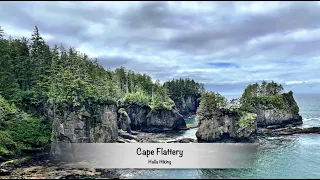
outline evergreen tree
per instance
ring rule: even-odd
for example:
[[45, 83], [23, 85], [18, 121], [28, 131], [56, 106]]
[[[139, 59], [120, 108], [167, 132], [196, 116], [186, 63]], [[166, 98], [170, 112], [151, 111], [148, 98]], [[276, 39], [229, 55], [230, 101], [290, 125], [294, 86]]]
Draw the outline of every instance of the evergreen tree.
[[12, 102], [18, 102], [19, 100], [19, 88], [15, 74], [14, 65], [14, 61], [10, 55], [11, 55], [11, 50], [10, 45], [12, 40], [9, 41], [5, 39], [0, 39], [0, 90], [0, 95], [1, 95], [6, 99]]
[[227, 102], [225, 98], [219, 94], [217, 92], [217, 94], [213, 92], [207, 92], [202, 95], [199, 107], [197, 110], [196, 115], [196, 119], [199, 123], [203, 119], [210, 119], [213, 117], [214, 113], [217, 109], [225, 108], [227, 104]]
[[[13, 143], [18, 140], [25, 139], [28, 143], [38, 147], [50, 141], [48, 132], [51, 132], [52, 125], [58, 126], [57, 115], [70, 111], [81, 114], [86, 118], [86, 122], [96, 122], [96, 118], [94, 114], [97, 104], [106, 104], [119, 102], [123, 105], [127, 105], [136, 104], [145, 106], [149, 106], [153, 109], [161, 108], [172, 109], [175, 105], [173, 98], [181, 98], [187, 95], [198, 94], [202, 93], [204, 86], [189, 79], [182, 79], [170, 81], [163, 84], [158, 80], [153, 82], [151, 77], [145, 74], [136, 73], [123, 67], [118, 68], [114, 71], [106, 70], [99, 64], [97, 59], [92, 59], [73, 48], [66, 48], [62, 45], [54, 45], [51, 49], [41, 35], [37, 26], [35, 26], [30, 41], [27, 38], [15, 39], [10, 36], [6, 40], [3, 35], [3, 30], [0, 29], [0, 122], [0, 139], [5, 136], [10, 140], [6, 143], [0, 142], [0, 157], [1, 155], [1, 150], [6, 149], [8, 144]], [[2, 115], [11, 113], [11, 109], [19, 109], [20, 113], [11, 120], [6, 116], [6, 121], [2, 120]], [[5, 109], [6, 113], [1, 111], [5, 108], [2, 107], [12, 103], [12, 108]], [[17, 127], [17, 132], [12, 132], [15, 123], [19, 123], [19, 127]], [[32, 140], [32, 136], [39, 138], [40, 140]], [[53, 117], [48, 116], [49, 112], [53, 112]], [[36, 131], [33, 131], [33, 126]], [[24, 129], [26, 133], [22, 132]]]
[[1, 27], [0, 25], [0, 39], [1, 41], [4, 37], [4, 31]]

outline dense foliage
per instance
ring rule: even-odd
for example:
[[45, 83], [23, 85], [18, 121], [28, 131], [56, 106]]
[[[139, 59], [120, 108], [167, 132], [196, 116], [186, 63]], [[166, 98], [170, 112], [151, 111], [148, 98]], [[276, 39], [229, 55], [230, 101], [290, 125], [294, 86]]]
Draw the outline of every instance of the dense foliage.
[[[81, 115], [85, 116], [90, 123], [96, 122], [96, 112], [99, 105], [116, 103], [120, 105], [119, 114], [127, 116], [124, 107], [132, 105], [149, 106], [154, 110], [163, 108], [171, 110], [177, 103], [184, 104], [187, 96], [201, 97], [200, 105], [197, 111], [197, 117], [210, 118], [215, 110], [228, 107], [235, 110], [247, 111], [252, 112], [257, 104], [270, 108], [278, 107], [296, 112], [300, 111], [293, 98], [292, 92], [283, 93], [283, 87], [274, 82], [264, 82], [260, 85], [256, 83], [248, 86], [245, 90], [240, 100], [235, 100], [228, 104], [226, 99], [218, 93], [210, 92], [205, 92], [204, 85], [196, 82], [191, 79], [174, 79], [161, 84], [159, 80], [154, 82], [150, 76], [134, 72], [123, 67], [113, 70], [106, 70], [99, 64], [97, 59], [90, 58], [85, 54], [79, 52], [72, 48], [66, 49], [63, 45], [50, 47], [41, 36], [37, 27], [35, 27], [30, 40], [24, 37], [19, 39], [5, 38], [4, 31], [0, 28], [0, 156], [15, 154], [25, 150], [41, 148], [52, 141], [52, 115], [62, 115], [64, 111], [78, 111]], [[244, 126], [253, 119], [252, 114], [245, 114], [239, 121], [239, 127]]]
[[40, 148], [50, 140], [49, 138], [51, 133], [48, 123], [41, 118], [37, 117], [33, 117], [30, 115], [22, 111], [13, 104], [11, 104], [7, 101], [1, 96], [0, 97], [0, 156], [6, 155], [10, 155], [21, 152], [21, 150], [33, 150], [37, 148]]
[[240, 100], [241, 102], [241, 109], [251, 112], [254, 112], [254, 109], [258, 107], [260, 108], [269, 109], [275, 109], [275, 108], [284, 110], [288, 110], [294, 113], [299, 111], [299, 109], [293, 97], [293, 95], [292, 91], [287, 92], [289, 93], [284, 93], [284, 90], [281, 84], [278, 84], [274, 82], [273, 81], [268, 83], [264, 80], [261, 85], [257, 83], [248, 85], [246, 89], [244, 91]]
[[198, 83], [193, 80], [194, 79], [185, 78], [187, 79], [183, 79], [179, 78], [181, 79], [175, 79], [168, 81], [164, 83], [164, 86], [166, 86], [168, 90], [168, 93], [171, 99], [175, 101], [180, 100], [184, 98], [189, 95], [199, 95], [205, 92], [204, 84]]
[[[40, 147], [50, 142], [52, 134], [52, 115], [62, 115], [64, 111], [77, 111], [86, 117], [91, 123], [96, 121], [95, 107], [101, 104], [117, 103], [123, 106], [134, 104], [150, 106], [153, 109], [163, 108], [172, 109], [175, 105], [174, 101], [169, 97], [169, 92], [173, 92], [182, 84], [175, 84], [174, 81], [163, 84], [158, 80], [153, 82], [151, 77], [145, 74], [136, 73], [121, 66], [114, 71], [106, 70], [102, 66], [98, 64], [98, 60], [90, 58], [85, 54], [79, 52], [72, 48], [66, 49], [63, 45], [50, 47], [47, 43], [41, 36], [36, 25], [30, 39], [24, 37], [19, 39], [5, 38], [4, 31], [0, 28], [0, 93], [1, 97], [0, 112], [0, 136], [1, 140], [0, 145], [0, 154], [10, 152], [9, 149], [14, 146], [18, 149], [35, 148]], [[186, 86], [181, 86], [184, 90], [178, 90], [183, 95], [198, 92], [203, 88], [200, 84], [188, 79], [184, 81], [180, 79], [179, 82], [186, 82]], [[174, 86], [170, 86], [173, 82]]]
[[124, 67], [116, 68], [114, 75], [114, 79], [118, 86], [121, 92], [121, 97], [119, 100], [119, 104], [123, 106], [127, 106], [133, 104], [144, 106], [150, 106], [152, 109], [157, 108], [161, 108], [172, 109], [175, 104], [168, 95], [168, 91], [166, 87], [159, 82], [161, 81], [158, 80], [154, 82], [152, 81], [151, 77], [145, 74], [136, 73], [132, 71], [127, 71]]
[[196, 119], [199, 123], [201, 120], [202, 119], [210, 119], [213, 117], [214, 113], [217, 109], [226, 108], [228, 104], [226, 98], [221, 95], [218, 93], [211, 92], [207, 92], [202, 95], [199, 107], [197, 110], [196, 115]]
[[[207, 92], [202, 95], [199, 108], [197, 110], [196, 116], [196, 120], [200, 123], [207, 120], [211, 120], [216, 119], [222, 116], [226, 115], [230, 117], [234, 117], [236, 122], [235, 127], [236, 134], [237, 133], [241, 133], [242, 130], [246, 128], [253, 129], [255, 128], [255, 122], [257, 115], [253, 113], [248, 113], [248, 112], [241, 109], [240, 110], [239, 106], [234, 105], [238, 103], [234, 100], [229, 103], [228, 103], [226, 98], [221, 95], [217, 93], [211, 92]], [[219, 134], [220, 132], [217, 128], [213, 130], [213, 131]]]

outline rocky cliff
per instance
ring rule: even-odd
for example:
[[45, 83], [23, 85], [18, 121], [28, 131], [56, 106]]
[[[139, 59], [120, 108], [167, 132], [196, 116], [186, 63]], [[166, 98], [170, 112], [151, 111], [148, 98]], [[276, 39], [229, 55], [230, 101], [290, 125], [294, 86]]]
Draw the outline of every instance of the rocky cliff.
[[53, 119], [53, 142], [51, 146], [51, 155], [59, 155], [61, 148], [59, 143], [63, 142], [66, 143], [99, 143], [116, 142], [118, 135], [118, 131], [117, 120], [118, 116], [117, 112], [118, 110], [116, 104], [109, 104], [107, 105], [98, 105], [93, 109], [88, 108], [74, 109], [70, 109], [62, 112], [62, 114], [56, 114], [52, 113]]
[[252, 134], [256, 132], [257, 123], [255, 114], [242, 112], [232, 111], [225, 109], [215, 109], [209, 116], [205, 116], [197, 115], [197, 118], [199, 122], [199, 127], [196, 133], [196, 136], [199, 142], [229, 142], [227, 141], [235, 142], [239, 141], [248, 140]]
[[182, 99], [174, 100], [176, 107], [181, 115], [185, 116], [186, 117], [190, 116], [195, 114], [197, 109], [199, 105], [200, 100], [199, 99], [201, 95], [199, 94], [197, 95], [187, 95], [183, 98]]
[[244, 91], [241, 98], [241, 109], [250, 112], [257, 114], [258, 126], [262, 127], [275, 126], [280, 127], [288, 125], [293, 125], [302, 124], [302, 118], [299, 114], [299, 108], [293, 96], [292, 90], [287, 93], [284, 92], [284, 89], [281, 84], [277, 84], [277, 83], [273, 81], [269, 82], [264, 81], [260, 84], [257, 83], [248, 85]]
[[253, 113], [257, 114], [257, 118], [258, 126], [260, 127], [264, 127], [273, 126], [282, 127], [288, 125], [298, 125], [303, 123], [302, 118], [299, 114], [299, 108], [292, 94], [293, 93], [284, 93], [279, 95], [271, 96], [267, 97], [262, 100], [261, 99], [256, 102], [253, 108]]
[[268, 126], [282, 127], [288, 125], [298, 125], [302, 124], [302, 117], [297, 113], [292, 113], [285, 110], [277, 109], [268, 109], [260, 108], [262, 109], [258, 109], [254, 112], [257, 114], [258, 126], [261, 127], [270, 127]]
[[133, 104], [125, 107], [124, 108], [128, 115], [130, 119], [130, 126], [132, 130], [141, 130], [147, 127], [147, 116], [151, 109], [149, 106], [141, 106]]
[[124, 108], [120, 108], [118, 111], [119, 115], [118, 122], [118, 128], [128, 132], [131, 133], [131, 128], [130, 123], [131, 125], [131, 120]]
[[[130, 129], [133, 130], [140, 130], [146, 132], [160, 132], [174, 130], [187, 129], [186, 124], [183, 117], [176, 109], [172, 109], [172, 110], [162, 108], [160, 109], [152, 109], [148, 106], [130, 105], [131, 106], [123, 107], [123, 108], [127, 114], [128, 117], [130, 122]], [[118, 125], [119, 124], [123, 124], [124, 122], [122, 121], [129, 121], [124, 118], [123, 119], [119, 119]]]
[[84, 108], [86, 107], [78, 108], [69, 108], [61, 113], [57, 113], [49, 112], [49, 113], [53, 120], [53, 142], [51, 146], [51, 155], [58, 155], [61, 151], [60, 143], [103, 143], [116, 142], [118, 139], [118, 128], [131, 133], [131, 130], [140, 130], [146, 132], [160, 132], [174, 130], [187, 129], [186, 124], [182, 115], [180, 115], [176, 109], [168, 110], [170, 109], [152, 109], [148, 106], [131, 105], [126, 107], [122, 107], [118, 108], [116, 104], [110, 104], [106, 105], [94, 105], [94, 107]]
[[175, 109], [171, 110], [165, 109], [154, 109], [156, 110], [151, 110], [148, 114], [146, 120], [146, 125], [147, 126], [142, 129], [143, 130], [147, 132], [160, 132], [174, 130], [178, 130], [187, 129], [186, 124], [182, 115], [178, 113], [179, 112]]

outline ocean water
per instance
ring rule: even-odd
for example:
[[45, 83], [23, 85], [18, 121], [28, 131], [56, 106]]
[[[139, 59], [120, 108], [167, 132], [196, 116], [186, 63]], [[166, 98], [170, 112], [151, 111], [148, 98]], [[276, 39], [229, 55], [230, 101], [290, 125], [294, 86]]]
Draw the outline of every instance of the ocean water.
[[[222, 170], [214, 169], [184, 169], [162, 170], [129, 170], [123, 171], [124, 178], [160, 179], [164, 178], [169, 179], [177, 178], [186, 179], [186, 178], [191, 179], [201, 178], [205, 179], [236, 178], [255, 178], [259, 179], [264, 178], [320, 178], [320, 134], [297, 134], [297, 135], [277, 137], [265, 137], [259, 139], [258, 159], [253, 163], [253, 168], [245, 169], [226, 169]], [[320, 94], [313, 94], [301, 95], [294, 95], [297, 102], [300, 108], [300, 113], [303, 118], [303, 123], [302, 127], [320, 126]], [[197, 129], [192, 129], [187, 131], [170, 134], [173, 138], [186, 137], [195, 137], [195, 133]], [[196, 123], [191, 120], [187, 120], [187, 123]]]

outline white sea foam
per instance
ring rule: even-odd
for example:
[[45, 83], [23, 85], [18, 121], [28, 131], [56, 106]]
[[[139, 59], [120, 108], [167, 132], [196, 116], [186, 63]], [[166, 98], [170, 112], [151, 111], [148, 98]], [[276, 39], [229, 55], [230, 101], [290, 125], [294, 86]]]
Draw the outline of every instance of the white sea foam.
[[320, 120], [320, 117], [313, 117], [311, 118], [307, 117], [309, 118], [305, 118], [301, 119], [304, 121], [315, 120]]

